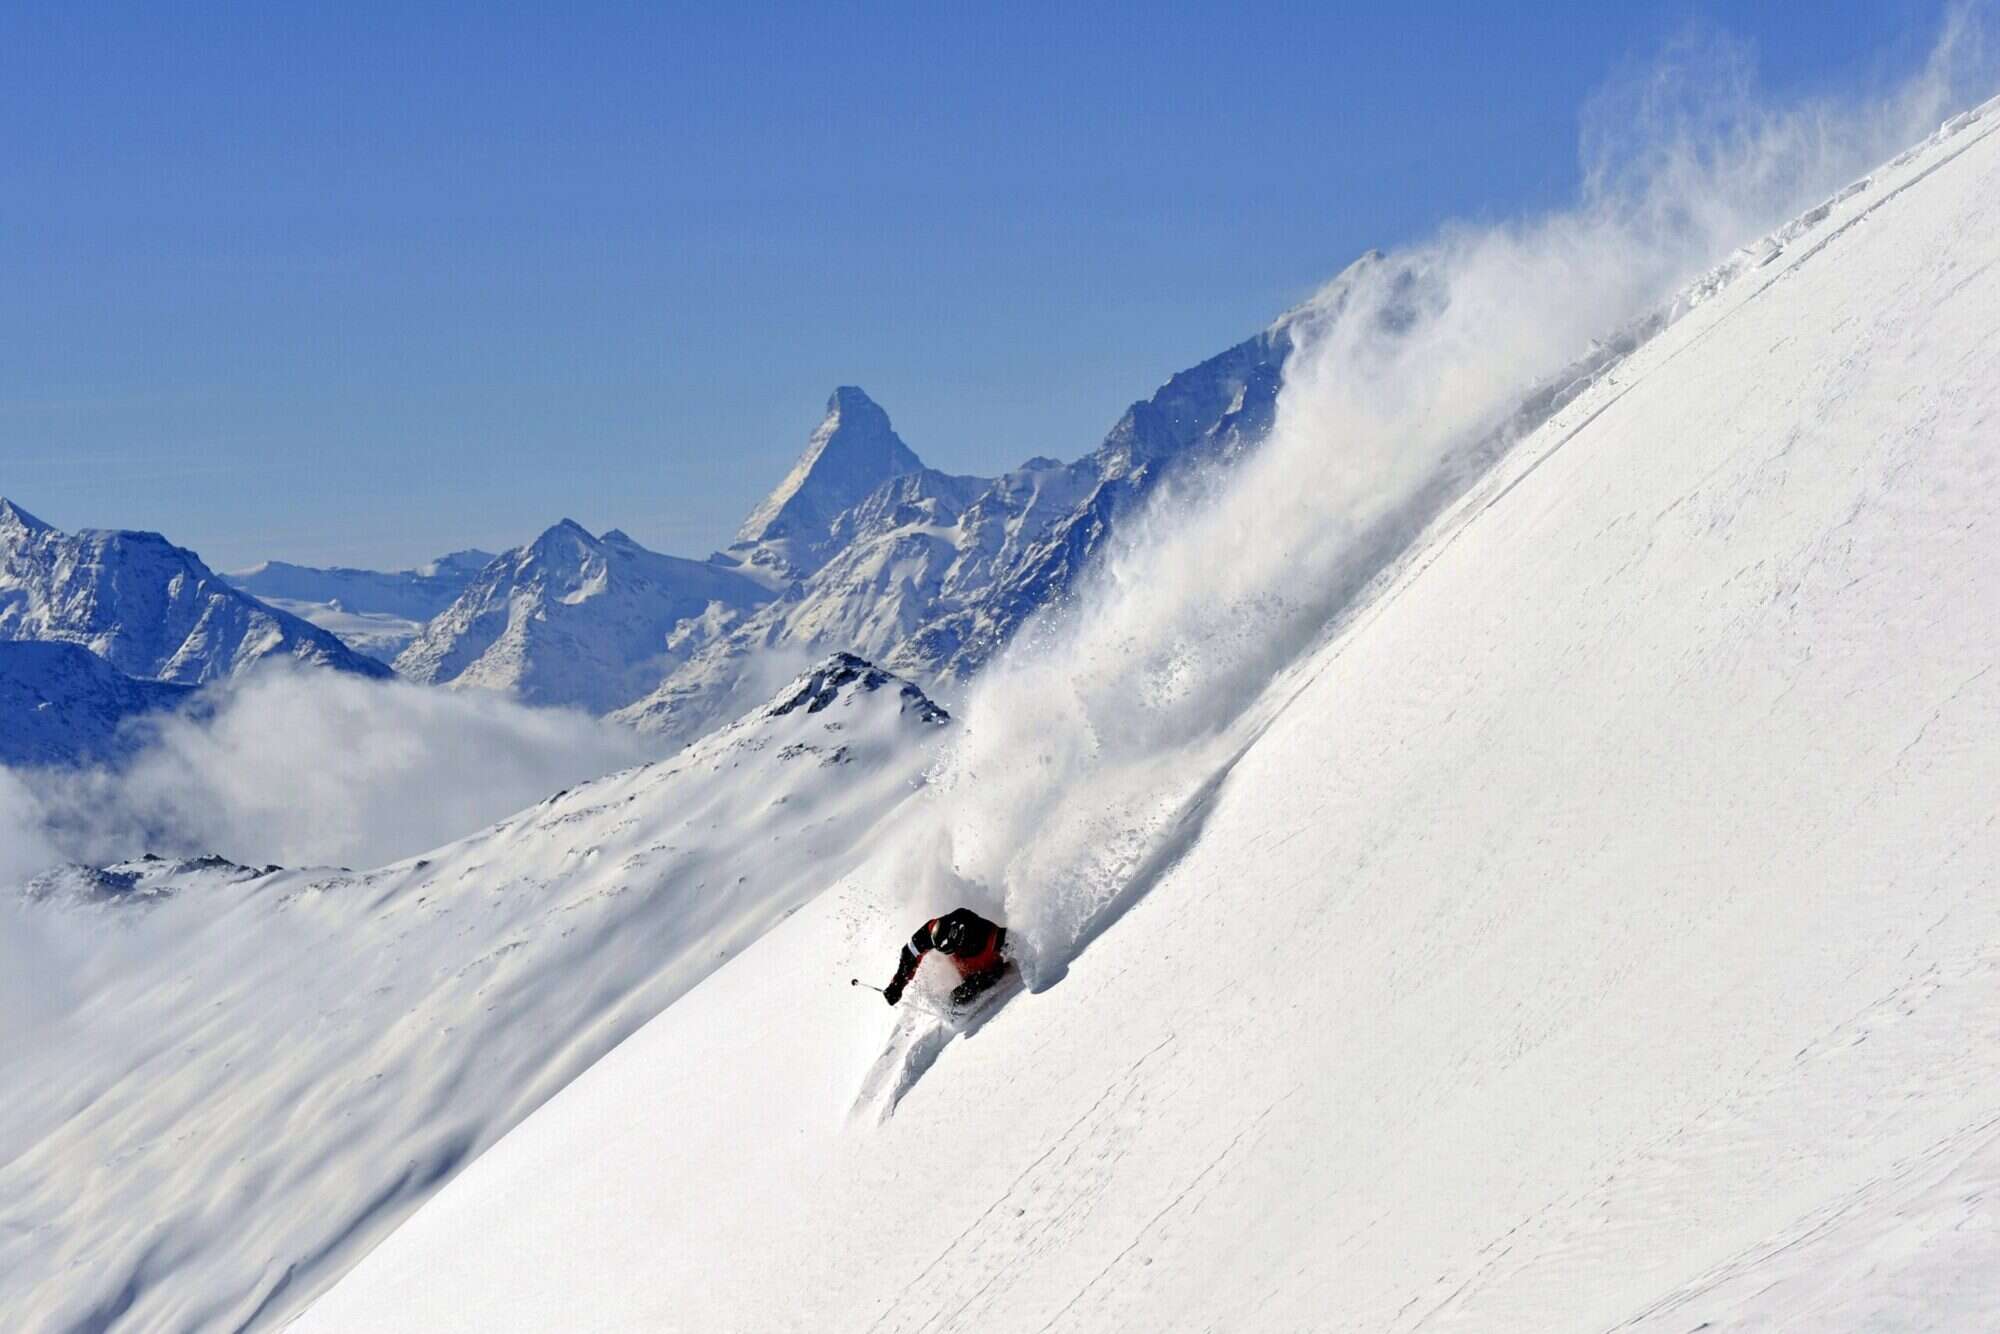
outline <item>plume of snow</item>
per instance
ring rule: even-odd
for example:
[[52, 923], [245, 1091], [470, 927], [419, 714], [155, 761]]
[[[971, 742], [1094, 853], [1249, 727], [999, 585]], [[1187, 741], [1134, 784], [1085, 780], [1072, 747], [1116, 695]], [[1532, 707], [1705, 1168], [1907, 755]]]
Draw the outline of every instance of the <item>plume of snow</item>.
[[[1608, 358], [1597, 339], [1641, 336], [1691, 279], [1927, 133], [1990, 78], [1978, 26], [1964, 10], [1952, 17], [1927, 67], [1901, 86], [1861, 103], [1770, 106], [1757, 96], [1746, 52], [1722, 39], [1686, 40], [1652, 71], [1601, 96], [1583, 138], [1583, 186], [1573, 207], [1505, 225], [1455, 225], [1400, 252], [1361, 260], [1290, 317], [1296, 343], [1270, 438], [1228, 478], [1198, 478], [1160, 493], [1140, 520], [1124, 525], [1069, 604], [1047, 609], [969, 691], [957, 740], [933, 777], [928, 821], [892, 853], [914, 910], [932, 911], [963, 901], [1009, 923], [1031, 985], [1050, 985], [1094, 934], [1137, 898], [1191, 837], [1212, 794], [1264, 716], [1272, 687], [1496, 450], [1535, 421], [1523, 405]], [[1254, 894], [1256, 886], [1216, 886], [1216, 892]]]

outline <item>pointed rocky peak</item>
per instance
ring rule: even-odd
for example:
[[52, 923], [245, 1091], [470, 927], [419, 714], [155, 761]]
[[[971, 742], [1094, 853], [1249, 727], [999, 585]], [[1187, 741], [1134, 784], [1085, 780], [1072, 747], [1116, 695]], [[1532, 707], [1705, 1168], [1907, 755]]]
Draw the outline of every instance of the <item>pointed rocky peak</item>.
[[51, 527], [4, 497], [0, 497], [0, 536], [21, 537], [51, 531]]
[[564, 518], [544, 531], [518, 552], [523, 560], [565, 558], [581, 550], [595, 549], [600, 540], [574, 519]]
[[895, 432], [885, 411], [858, 387], [841, 386], [830, 396], [825, 416], [810, 437], [805, 450], [783, 482], [751, 513], [738, 532], [738, 546], [783, 539], [813, 542], [822, 538], [836, 515], [856, 503], [889, 478], [921, 470], [924, 465]]

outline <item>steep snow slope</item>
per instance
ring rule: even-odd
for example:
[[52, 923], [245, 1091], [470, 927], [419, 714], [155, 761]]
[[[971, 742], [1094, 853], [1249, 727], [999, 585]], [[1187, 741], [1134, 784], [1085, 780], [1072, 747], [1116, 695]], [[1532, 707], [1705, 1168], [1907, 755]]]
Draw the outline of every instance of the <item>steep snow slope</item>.
[[71, 765], [85, 760], [107, 758], [117, 753], [119, 729], [128, 718], [179, 704], [190, 693], [191, 687], [131, 678], [88, 650], [69, 643], [0, 641], [0, 765]]
[[389, 663], [422, 632], [424, 623], [444, 611], [495, 558], [492, 553], [469, 549], [453, 552], [414, 569], [386, 572], [339, 567], [319, 568], [272, 561], [226, 576], [232, 585], [336, 635], [360, 652]]
[[593, 1068], [472, 1167], [307, 1313], [296, 1329], [1344, 1329], [1380, 1331], [1755, 1328], [1979, 1329], [2000, 1326], [2000, 1240], [1985, 1202], [2000, 1115], [1999, 673], [1990, 612], [2000, 600], [2000, 136], [1991, 106], [1717, 276], [1695, 308], [1569, 402], [1444, 515], [1244, 723], [1241, 743], [1065, 974], [923, 1064], [878, 1066], [891, 1022], [843, 979], [885, 972], [908, 915], [882, 889], [897, 865], [876, 865], [794, 916]]
[[267, 657], [278, 656], [375, 677], [390, 676], [388, 667], [354, 652], [333, 635], [240, 592], [209, 570], [193, 552], [173, 546], [157, 533], [119, 531], [60, 532], [0, 498], [0, 638], [61, 642], [87, 647], [128, 677], [194, 684], [226, 678]]
[[838, 875], [916, 785], [945, 716], [911, 686], [855, 659], [829, 659], [763, 708], [672, 760], [586, 784], [425, 857], [367, 874], [239, 868], [219, 859], [71, 869], [42, 877], [0, 906], [0, 1326], [10, 1331], [269, 1327], [308, 1299], [467, 1161], [605, 1051]]
[[727, 568], [654, 553], [615, 529], [597, 538], [572, 520], [563, 520], [532, 542], [492, 562], [450, 607], [435, 618], [395, 662], [400, 674], [421, 682], [500, 691], [532, 704], [576, 706], [601, 714], [630, 703], [657, 682], [677, 652], [675, 634], [708, 618], [728, 622], [771, 596], [763, 586]]

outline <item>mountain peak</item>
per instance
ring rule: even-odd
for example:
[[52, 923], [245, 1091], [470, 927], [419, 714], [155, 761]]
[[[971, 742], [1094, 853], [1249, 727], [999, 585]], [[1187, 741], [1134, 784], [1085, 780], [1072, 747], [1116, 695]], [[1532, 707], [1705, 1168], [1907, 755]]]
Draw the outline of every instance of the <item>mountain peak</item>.
[[844, 385], [835, 388], [828, 400], [827, 413], [831, 415], [847, 410], [862, 413], [872, 412], [880, 415], [884, 424], [888, 424], [886, 413], [860, 386]]
[[595, 549], [599, 544], [599, 539], [575, 520], [566, 517], [546, 529], [523, 548], [517, 550], [516, 557], [546, 558], [557, 552], [570, 552], [580, 546], [586, 549]]
[[872, 693], [886, 686], [894, 686], [901, 694], [900, 713], [913, 714], [922, 722], [939, 725], [950, 722], [949, 713], [929, 699], [917, 685], [855, 654], [839, 650], [818, 663], [786, 687], [765, 710], [765, 717], [778, 718], [802, 707], [811, 714], [823, 711], [843, 698]]
[[0, 532], [17, 531], [30, 534], [49, 530], [49, 526], [5, 497], [0, 497]]
[[887, 413], [858, 386], [839, 386], [831, 394], [824, 417], [807, 442], [805, 450], [781, 484], [750, 514], [738, 532], [738, 546], [786, 538], [813, 542], [823, 538], [832, 520], [888, 478], [923, 470], [924, 464], [894, 431]]

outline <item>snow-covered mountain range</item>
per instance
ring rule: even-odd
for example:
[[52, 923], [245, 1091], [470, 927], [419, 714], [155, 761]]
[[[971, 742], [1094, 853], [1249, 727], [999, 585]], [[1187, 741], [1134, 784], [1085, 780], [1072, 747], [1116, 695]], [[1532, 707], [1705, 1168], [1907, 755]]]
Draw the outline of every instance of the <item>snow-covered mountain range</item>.
[[575, 706], [601, 714], [630, 704], [656, 682], [690, 637], [710, 626], [728, 623], [772, 596], [763, 584], [717, 564], [687, 560], [650, 551], [615, 529], [598, 537], [567, 518], [531, 542], [489, 563], [465, 590], [395, 661], [396, 670], [408, 679], [431, 684], [502, 691], [530, 704]]
[[243, 867], [219, 857], [54, 869], [0, 904], [0, 929], [48, 965], [24, 1011], [0, 1009], [0, 1324], [11, 1330], [268, 1328], [280, 1323], [384, 1236], [443, 1181], [618, 1042], [821, 890], [914, 793], [949, 719], [912, 685], [849, 656], [818, 663], [760, 708], [670, 760], [581, 785], [455, 844], [371, 873]]
[[271, 605], [307, 620], [336, 635], [353, 648], [388, 663], [421, 633], [424, 624], [448, 607], [494, 558], [493, 553], [465, 548], [412, 569], [388, 572], [341, 567], [319, 568], [272, 560], [225, 576], [232, 584]]
[[[1994, 815], [2000, 663], [1986, 610], [2000, 603], [2000, 103], [1976, 110], [1720, 267], [1580, 381], [1522, 387], [1538, 424], [1479, 460], [1487, 469], [1411, 532], [1197, 755], [1213, 759], [1184, 795], [1142, 787], [1152, 823], [1117, 824], [1120, 794], [1072, 789], [992, 861], [1032, 869], [1070, 821], [1124, 871], [1109, 885], [1010, 877], [1002, 903], [1023, 935], [1095, 904], [1034, 990], [966, 1031], [841, 1000], [845, 976], [880, 976], [923, 902], [897, 890], [935, 838], [969, 860], [1012, 832], [985, 791], [1010, 776], [978, 771], [960, 804], [907, 803], [868, 862], [725, 963], [459, 1175], [297, 1322], [300, 1334], [413, 1326], [439, 1330], [856, 1328], [887, 1331], [1237, 1328], [1468, 1331], [1767, 1329], [1973, 1330], [2000, 1327], [2000, 1232], [1991, 1224], [2000, 1130], [2000, 825]], [[991, 726], [1020, 749], [973, 752], [1036, 778], [1115, 738], [1011, 733], [974, 698], [961, 739]], [[1435, 317], [1389, 304], [1363, 312], [1399, 331]]]
[[1040, 456], [997, 478], [955, 476], [928, 469], [891, 429], [886, 414], [857, 388], [840, 388], [795, 469], [746, 521], [735, 545], [715, 558], [780, 582], [775, 598], [739, 620], [716, 622], [688, 638], [686, 652], [649, 694], [616, 714], [620, 720], [673, 741], [698, 735], [766, 686], [771, 666], [842, 648], [885, 663], [936, 690], [951, 691], [984, 664], [1038, 608], [1061, 598], [1125, 513], [1178, 469], [1229, 458], [1253, 444], [1268, 427], [1291, 338], [1289, 319], [1171, 379], [1152, 396], [1130, 407], [1097, 450], [1071, 465]]
[[959, 476], [929, 468], [895, 431], [886, 412], [857, 386], [838, 387], [793, 469], [741, 524], [736, 543], [700, 563], [655, 555], [615, 531], [598, 540], [569, 520], [489, 568], [395, 660], [398, 671], [415, 680], [507, 691], [529, 702], [570, 704], [613, 716], [669, 744], [689, 741], [743, 710], [803, 662], [842, 650], [884, 662], [935, 691], [959, 688], [1039, 608], [1062, 597], [1123, 515], [1178, 469], [1230, 458], [1248, 448], [1268, 427], [1291, 341], [1289, 316], [1252, 339], [1177, 375], [1122, 416], [1096, 451], [1071, 464], [1038, 455], [1000, 477]]
[[377, 678], [390, 675], [387, 667], [352, 650], [337, 637], [293, 615], [271, 608], [221, 579], [193, 553], [154, 533], [123, 531], [62, 532], [0, 498], [0, 639], [68, 643], [88, 649], [126, 677], [191, 685], [227, 679], [273, 656]]

